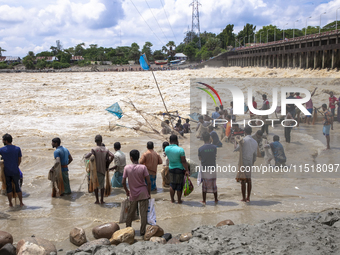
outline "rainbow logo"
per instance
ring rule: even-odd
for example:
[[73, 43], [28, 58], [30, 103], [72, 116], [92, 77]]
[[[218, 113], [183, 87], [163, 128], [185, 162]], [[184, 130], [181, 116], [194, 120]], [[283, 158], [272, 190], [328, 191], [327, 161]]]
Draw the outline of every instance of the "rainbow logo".
[[215, 104], [216, 107], [217, 105], [217, 103], [212, 93], [208, 90], [209, 89], [212, 91], [213, 91], [213, 92], [218, 98], [221, 106], [222, 105], [223, 105], [220, 97], [216, 90], [211, 86], [207, 84], [200, 82], [196, 82], [207, 87], [208, 88], [208, 89], [207, 89], [198, 87], [197, 88], [206, 92], [213, 100]]

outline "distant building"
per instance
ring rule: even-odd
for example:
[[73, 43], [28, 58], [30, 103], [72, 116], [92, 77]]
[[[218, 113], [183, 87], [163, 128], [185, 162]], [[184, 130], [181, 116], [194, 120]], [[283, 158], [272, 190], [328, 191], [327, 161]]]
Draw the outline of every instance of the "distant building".
[[12, 63], [17, 62], [21, 62], [21, 61], [20, 57], [5, 56], [1, 56], [0, 58], [0, 62]]
[[36, 60], [46, 60], [44, 61], [48, 62], [58, 61], [58, 58], [54, 56], [43, 56], [41, 57], [36, 57]]
[[71, 60], [70, 58], [71, 62], [80, 61], [84, 60], [85, 59], [81, 56], [72, 56]]
[[176, 53], [174, 57], [176, 60], [187, 60], [187, 56], [185, 54], [181, 53]]

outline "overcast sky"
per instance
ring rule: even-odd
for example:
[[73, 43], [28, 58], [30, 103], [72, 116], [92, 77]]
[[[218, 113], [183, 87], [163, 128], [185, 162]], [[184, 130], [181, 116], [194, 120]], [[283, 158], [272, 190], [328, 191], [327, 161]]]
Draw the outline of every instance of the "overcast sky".
[[[171, 40], [178, 44], [183, 41], [184, 33], [191, 27], [192, 13], [191, 0], [55, 0], [0, 0], [0, 47], [6, 50], [2, 55], [7, 56], [25, 56], [30, 49], [37, 53], [56, 45], [56, 40], [60, 40], [64, 48], [68, 48], [84, 42], [87, 48], [89, 44], [97, 44], [106, 47], [129, 46], [134, 42], [138, 43], [142, 49], [145, 42], [149, 41], [153, 43], [153, 50], [161, 49], [161, 47]], [[308, 21], [308, 25], [318, 26], [320, 21], [320, 14], [328, 12], [321, 16], [321, 26], [335, 20], [337, 8], [340, 8], [340, 0], [327, 1], [271, 0], [201, 0], [199, 10], [201, 32], [208, 31], [218, 33], [229, 24], [235, 24], [235, 33], [242, 29], [244, 24], [249, 23], [256, 25], [258, 29], [266, 25], [273, 24], [281, 28], [293, 28], [293, 21], [301, 20], [295, 23], [296, 28], [303, 28], [308, 17], [312, 16]]]

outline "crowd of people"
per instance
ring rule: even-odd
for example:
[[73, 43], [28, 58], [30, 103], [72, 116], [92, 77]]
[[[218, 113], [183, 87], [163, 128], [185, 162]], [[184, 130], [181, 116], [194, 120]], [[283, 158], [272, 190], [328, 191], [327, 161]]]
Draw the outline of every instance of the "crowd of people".
[[[115, 152], [113, 153], [104, 145], [102, 135], [95, 136], [95, 146], [83, 157], [87, 160], [94, 162], [96, 173], [96, 184], [94, 190], [96, 204], [104, 204], [105, 181], [108, 177], [108, 171], [115, 171], [109, 183], [113, 188], [123, 188], [132, 203], [128, 215], [127, 226], [131, 226], [132, 219], [138, 203], [141, 217], [141, 234], [145, 233], [146, 219], [148, 204], [152, 192], [157, 190], [156, 182], [158, 165], [164, 165], [161, 172], [163, 188], [168, 186], [171, 202], [182, 204], [184, 177], [190, 175], [190, 168], [183, 148], [179, 146], [179, 137], [192, 132], [188, 118], [183, 125], [180, 118], [174, 128], [170, 128], [170, 120], [165, 120], [161, 125], [163, 134], [171, 134], [168, 141], [162, 143], [163, 159], [154, 149], [154, 143], [150, 140], [146, 145], [146, 151], [142, 154], [137, 150], [131, 150], [129, 154], [131, 164], [127, 164], [126, 156], [121, 150], [121, 144], [117, 141], [113, 147]], [[252, 127], [248, 125], [242, 130], [238, 124], [231, 122], [237, 118], [233, 114], [232, 103], [229, 111], [221, 106], [216, 108], [211, 116], [199, 116], [196, 129], [196, 137], [204, 142], [197, 151], [201, 169], [216, 167], [217, 150], [223, 146], [223, 142], [233, 143], [235, 151], [240, 151], [239, 166], [252, 167], [258, 157], [263, 157], [267, 154], [271, 154], [276, 166], [285, 165], [287, 159], [279, 135], [274, 135], [273, 142], [269, 143], [265, 134], [268, 134], [268, 123], [264, 124], [261, 129], [253, 133]], [[23, 206], [21, 187], [23, 178], [19, 167], [21, 163], [22, 155], [20, 148], [12, 144], [13, 138], [9, 133], [2, 136], [5, 147], [0, 148], [0, 154], [3, 160], [5, 180], [1, 180], [6, 187], [9, 206], [13, 207], [12, 200], [15, 191], [21, 206]], [[52, 181], [58, 182], [53, 186], [52, 197], [58, 192], [60, 196], [71, 194], [68, 171], [68, 167], [73, 159], [68, 149], [62, 146], [60, 138], [53, 138], [51, 147], [55, 148], [54, 155], [55, 162], [50, 171]], [[323, 132], [327, 140], [327, 149], [330, 149], [330, 129], [332, 131], [336, 104], [338, 107], [337, 121], [340, 121], [339, 110], [339, 100], [331, 92], [328, 105], [323, 103], [322, 108], [323, 112]], [[218, 204], [218, 198], [216, 180], [216, 172], [202, 171], [199, 181], [202, 185], [202, 204], [205, 205], [207, 193], [213, 193], [215, 201]], [[293, 105], [287, 105], [285, 136], [287, 144], [291, 141], [290, 134], [293, 127], [302, 123], [299, 110]], [[239, 172], [235, 179], [241, 183], [242, 202], [249, 202], [252, 188], [251, 172]], [[222, 127], [214, 127], [211, 121], [218, 118], [225, 119], [229, 122]], [[263, 102], [261, 110], [270, 109], [270, 104], [266, 95], [262, 95]], [[306, 104], [306, 108], [311, 114], [316, 110], [311, 99]], [[299, 94], [291, 92], [287, 99], [299, 98]], [[250, 112], [251, 122], [257, 123], [257, 116]], [[305, 121], [309, 125], [311, 116], [306, 116]], [[253, 97], [253, 107], [257, 109], [257, 103]], [[89, 174], [89, 179], [94, 178], [93, 174]], [[262, 116], [264, 121], [269, 116]], [[114, 167], [109, 166], [114, 161]], [[249, 108], [245, 106], [245, 113]], [[317, 87], [311, 95], [315, 94]], [[270, 159], [266, 162], [270, 164]]]

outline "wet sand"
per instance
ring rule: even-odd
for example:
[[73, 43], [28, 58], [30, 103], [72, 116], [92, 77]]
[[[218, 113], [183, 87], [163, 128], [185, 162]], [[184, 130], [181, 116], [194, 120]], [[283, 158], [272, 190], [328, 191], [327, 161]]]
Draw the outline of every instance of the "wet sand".
[[[110, 197], [106, 198], [107, 205], [102, 206], [94, 205], [94, 195], [87, 193], [86, 181], [84, 184], [85, 170], [81, 160], [83, 155], [93, 147], [95, 135], [101, 134], [107, 147], [113, 151], [113, 142], [120, 141], [122, 145], [122, 151], [127, 153], [132, 149], [146, 150], [146, 142], [153, 139], [157, 151], [161, 153], [162, 139], [124, 128], [118, 128], [110, 131], [108, 122], [129, 126], [135, 126], [140, 116], [133, 111], [130, 106], [120, 101], [131, 99], [138, 108], [152, 113], [163, 111], [163, 105], [150, 72], [130, 72], [128, 73], [78, 73], [0, 74], [0, 128], [1, 134], [8, 132], [13, 136], [15, 145], [21, 147], [23, 155], [21, 169], [24, 175], [24, 201], [26, 207], [9, 209], [6, 196], [0, 196], [0, 214], [1, 230], [11, 232], [15, 243], [25, 237], [33, 235], [50, 240], [65, 251], [76, 248], [68, 240], [69, 233], [73, 227], [83, 227], [89, 240], [93, 240], [91, 232], [93, 227], [106, 222], [119, 220], [120, 203], [126, 197], [123, 189], [114, 189]], [[222, 220], [231, 219], [237, 224], [254, 224], [264, 219], [268, 220], [310, 212], [316, 212], [339, 207], [340, 200], [338, 196], [339, 180], [335, 178], [303, 178], [254, 178], [252, 200], [248, 205], [240, 202], [240, 186], [231, 175], [227, 178], [219, 178], [217, 182], [220, 202], [216, 207], [212, 201], [213, 197], [208, 194], [206, 207], [201, 206], [201, 187], [197, 187], [194, 178], [195, 190], [189, 197], [185, 198], [183, 205], [171, 204], [168, 189], [161, 189], [161, 177], [158, 173], [157, 181], [158, 191], [152, 195], [156, 200], [157, 223], [166, 231], [174, 234], [186, 232], [202, 225], [215, 225]], [[328, 102], [328, 95], [322, 89], [333, 90], [336, 96], [340, 96], [340, 87], [336, 84], [340, 75], [337, 71], [316, 70], [249, 68], [221, 68], [211, 69], [155, 72], [155, 73], [169, 110], [179, 110], [180, 116], [188, 116], [189, 109], [190, 78], [247, 78], [251, 77], [308, 78], [329, 78], [334, 79], [332, 84], [321, 84], [313, 100], [316, 107]], [[315, 126], [302, 125], [292, 130], [292, 144], [283, 143], [289, 163], [295, 164], [308, 163], [338, 163], [340, 135], [340, 123], [334, 123], [334, 130], [331, 134], [331, 151], [324, 153], [325, 139], [322, 134], [322, 125], [319, 121]], [[47, 173], [53, 163], [53, 150], [51, 146], [51, 139], [57, 136], [61, 137], [62, 145], [69, 149], [74, 159], [69, 169], [72, 195], [61, 198], [52, 199], [50, 183], [47, 179]], [[231, 144], [226, 144], [218, 152], [220, 159], [236, 166], [238, 155], [233, 153]], [[119, 102], [123, 110], [130, 117], [124, 117], [120, 120], [104, 110], [115, 102]], [[278, 133], [283, 140], [283, 129], [270, 129], [269, 140]], [[189, 145], [190, 138], [179, 141], [189, 155]], [[139, 230], [139, 222], [133, 222], [133, 227]], [[196, 161], [197, 155], [190, 155]], [[159, 123], [154, 123], [160, 131]], [[262, 164], [260, 158], [256, 164]]]

